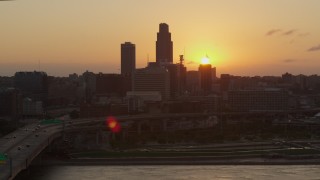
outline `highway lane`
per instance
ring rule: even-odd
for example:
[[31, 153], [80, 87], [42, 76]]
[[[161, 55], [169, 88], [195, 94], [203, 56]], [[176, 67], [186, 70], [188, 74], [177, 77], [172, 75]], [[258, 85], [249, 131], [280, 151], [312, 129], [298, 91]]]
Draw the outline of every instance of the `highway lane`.
[[[41, 128], [40, 128], [36, 131], [32, 132], [25, 137], [22, 141], [18, 142], [11, 146], [5, 148], [7, 149], [6, 153], [8, 157], [12, 159], [12, 167], [13, 171], [12, 173], [14, 176], [27, 167], [31, 162], [50, 142], [48, 140], [52, 135], [56, 133], [61, 132], [61, 125], [55, 125], [53, 126], [45, 126]], [[9, 161], [8, 160], [7, 164], [0, 166], [0, 179], [8, 179], [6, 178], [10, 173]]]
[[0, 152], [5, 153], [9, 148], [13, 146], [18, 142], [22, 140], [27, 136], [31, 134], [32, 134], [32, 130], [38, 125], [36, 124], [30, 124], [13, 132], [7, 135], [0, 139]]

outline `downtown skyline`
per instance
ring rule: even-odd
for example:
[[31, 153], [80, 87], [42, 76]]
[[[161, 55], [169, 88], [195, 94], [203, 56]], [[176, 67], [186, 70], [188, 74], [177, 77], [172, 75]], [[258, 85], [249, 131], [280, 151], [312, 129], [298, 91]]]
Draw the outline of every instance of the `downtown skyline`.
[[213, 66], [217, 68], [217, 74], [227, 73], [237, 75], [280, 75], [286, 72], [294, 74], [319, 74], [320, 62], [320, 28], [316, 22], [320, 17], [318, 10], [320, 2], [313, 0], [303, 2], [298, 0], [264, 1], [259, 0], [233, 1], [215, 1], [203, 0], [195, 2], [191, 1], [166, 1], [152, 2], [141, 0], [133, 2], [129, 1], [66, 1], [58, 0], [53, 2], [33, 0], [27, 1], [0, 1], [0, 20], [1, 24], [0, 35], [0, 76], [11, 76], [17, 71], [27, 71], [40, 70], [55, 76], [66, 76], [72, 73], [82, 73], [87, 70], [95, 72], [114, 73], [120, 73], [120, 44], [127, 41], [136, 44], [136, 58], [137, 68], [145, 68], [149, 56], [149, 61], [156, 61], [156, 35], [159, 23], [165, 23], [169, 25], [173, 43], [173, 62], [178, 63], [180, 53], [185, 55], [185, 64], [189, 70], [197, 70], [202, 58], [208, 55]]

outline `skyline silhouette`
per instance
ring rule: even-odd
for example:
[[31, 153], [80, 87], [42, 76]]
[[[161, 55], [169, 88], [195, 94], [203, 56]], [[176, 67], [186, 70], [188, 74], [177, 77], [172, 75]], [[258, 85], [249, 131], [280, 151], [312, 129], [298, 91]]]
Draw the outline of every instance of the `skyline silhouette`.
[[74, 2], [57, 1], [53, 2], [32, 0], [27, 2], [19, 1], [3, 1], [0, 5], [0, 19], [3, 24], [0, 33], [0, 76], [11, 76], [18, 71], [27, 71], [40, 70], [55, 76], [66, 76], [72, 73], [81, 73], [87, 70], [95, 72], [114, 73], [120, 73], [120, 44], [129, 41], [136, 44], [136, 58], [137, 68], [146, 67], [148, 59], [156, 62], [156, 35], [159, 23], [165, 23], [169, 25], [173, 43], [173, 62], [178, 63], [180, 53], [185, 55], [185, 64], [189, 70], [197, 70], [202, 58], [208, 55], [212, 65], [218, 68], [218, 74], [227, 73], [237, 75], [280, 75], [286, 72], [294, 74], [318, 74], [319, 65], [320, 41], [319, 28], [316, 21], [320, 16], [317, 12], [320, 2], [313, 0], [302, 2], [297, 0], [271, 1], [266, 2], [249, 0], [244, 2], [218, 1], [203, 0], [199, 2], [173, 2], [169, 1], [153, 2], [142, 0], [134, 3], [129, 1], [118, 2], [104, 1], [80, 1]]

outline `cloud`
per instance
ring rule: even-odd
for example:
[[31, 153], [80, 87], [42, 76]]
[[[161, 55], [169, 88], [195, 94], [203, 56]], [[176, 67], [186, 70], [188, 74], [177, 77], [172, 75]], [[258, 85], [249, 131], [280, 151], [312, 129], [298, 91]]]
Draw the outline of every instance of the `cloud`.
[[306, 37], [310, 35], [310, 33], [301, 33], [297, 35], [300, 37]]
[[315, 46], [314, 46], [308, 49], [307, 51], [311, 52], [314, 51], [320, 51], [320, 44]]
[[283, 61], [283, 62], [288, 63], [292, 63], [298, 61], [294, 59], [286, 59], [284, 60]]
[[271, 29], [273, 30], [269, 30], [266, 34], [266, 36], [271, 36], [275, 34], [279, 33], [283, 30], [279, 29]]
[[289, 30], [282, 33], [282, 35], [287, 36], [293, 35], [298, 31], [295, 29], [291, 29], [293, 30]]
[[301, 37], [306, 37], [310, 35], [310, 33], [306, 32], [300, 32], [296, 29], [283, 30], [281, 29], [272, 29], [270, 30], [264, 35], [269, 36], [270, 36], [278, 34], [281, 36], [292, 36], [299, 37], [303, 38]]

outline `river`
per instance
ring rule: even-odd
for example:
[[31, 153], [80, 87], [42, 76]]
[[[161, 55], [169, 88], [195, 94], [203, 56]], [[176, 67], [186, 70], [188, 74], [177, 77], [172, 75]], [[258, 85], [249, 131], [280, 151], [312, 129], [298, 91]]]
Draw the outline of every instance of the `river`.
[[156, 179], [160, 180], [164, 179], [183, 180], [213, 180], [211, 179], [226, 180], [232, 179], [241, 180], [278, 180], [276, 179], [285, 180], [313, 180], [320, 179], [320, 165], [270, 165], [266, 166], [260, 165], [228, 165], [224, 166], [220, 165], [201, 165], [197, 166], [193, 165], [163, 165], [141, 166], [128, 166], [56, 166], [34, 167], [31, 170], [28, 179], [37, 180], [106, 180], [114, 179], [117, 180], [127, 179], [134, 180], [141, 180]]

